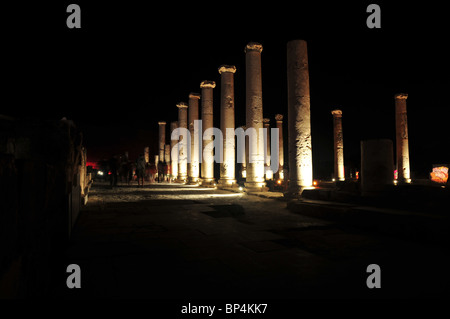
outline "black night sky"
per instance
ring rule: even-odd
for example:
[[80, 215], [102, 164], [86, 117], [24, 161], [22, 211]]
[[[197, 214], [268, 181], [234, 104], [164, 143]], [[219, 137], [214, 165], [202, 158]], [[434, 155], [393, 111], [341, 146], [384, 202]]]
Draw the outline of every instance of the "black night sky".
[[[156, 153], [158, 128], [157, 122], [163, 120], [170, 122], [177, 119], [176, 102], [187, 101], [189, 92], [200, 92], [199, 83], [204, 80], [217, 81], [214, 97], [215, 126], [219, 127], [220, 76], [217, 70], [221, 64], [235, 65], [236, 127], [245, 124], [245, 44], [251, 41], [263, 44], [262, 67], [264, 117], [270, 118], [273, 126], [275, 113], [287, 114], [286, 63], [286, 42], [293, 39], [303, 39], [308, 42], [311, 100], [314, 175], [320, 178], [329, 177], [333, 169], [332, 109], [343, 109], [344, 148], [346, 165], [359, 166], [361, 138], [388, 138], [395, 140], [394, 93], [408, 93], [408, 115], [411, 168], [414, 175], [426, 177], [433, 164], [450, 163], [448, 118], [450, 113], [448, 99], [449, 76], [448, 22], [444, 9], [430, 2], [413, 2], [369, 1], [324, 3], [315, 1], [313, 6], [290, 1], [214, 2], [148, 2], [74, 1], [81, 6], [82, 29], [70, 29], [66, 27], [68, 1], [42, 2], [31, 5], [22, 3], [4, 7], [2, 18], [3, 81], [1, 114], [17, 117], [68, 118], [83, 130], [90, 161], [128, 150], [132, 159], [147, 145]], [[373, 2], [381, 6], [381, 29], [369, 29], [366, 25], [366, 7]]]

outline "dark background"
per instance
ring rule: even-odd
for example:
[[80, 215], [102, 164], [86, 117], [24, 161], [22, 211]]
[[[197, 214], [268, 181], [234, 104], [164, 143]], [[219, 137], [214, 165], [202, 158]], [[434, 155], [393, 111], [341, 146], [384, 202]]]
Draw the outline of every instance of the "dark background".
[[[303, 39], [308, 42], [311, 100], [314, 178], [329, 178], [333, 169], [332, 109], [343, 109], [345, 164], [359, 166], [360, 154], [360, 140], [368, 138], [389, 138], [395, 141], [394, 93], [407, 93], [411, 169], [414, 177], [427, 176], [433, 164], [450, 163], [449, 138], [449, 109], [447, 93], [449, 85], [449, 30], [445, 8], [433, 2], [390, 2], [386, 1], [324, 2], [267, 1], [149, 2], [77, 1], [2, 4], [2, 49], [3, 53], [2, 88], [3, 101], [0, 113], [14, 117], [69, 118], [83, 131], [89, 161], [96, 161], [127, 150], [133, 160], [146, 146], [150, 146], [152, 155], [157, 153], [158, 121], [164, 120], [168, 123], [177, 120], [177, 102], [187, 101], [189, 92], [200, 92], [199, 83], [204, 80], [217, 81], [214, 96], [215, 127], [219, 127], [220, 83], [219, 66], [223, 64], [236, 65], [235, 77], [236, 127], [245, 124], [245, 62], [244, 47], [250, 40], [263, 44], [262, 60], [263, 98], [264, 115], [275, 125], [274, 114], [285, 114], [285, 146], [287, 143], [286, 42], [293, 39]], [[66, 8], [71, 2], [81, 6], [81, 29], [68, 29], [66, 25]], [[368, 29], [366, 7], [373, 2], [381, 6], [381, 29]]]

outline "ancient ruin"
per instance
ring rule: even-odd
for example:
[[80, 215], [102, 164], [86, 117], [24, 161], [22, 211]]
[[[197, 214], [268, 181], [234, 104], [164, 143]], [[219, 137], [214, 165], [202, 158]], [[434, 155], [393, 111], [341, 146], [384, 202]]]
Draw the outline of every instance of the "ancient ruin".
[[[171, 144], [170, 142], [171, 148], [171, 161], [170, 166], [171, 178], [172, 182], [178, 178], [178, 160], [179, 156], [178, 145], [178, 139], [172, 139], [171, 137]], [[178, 127], [178, 123], [177, 121], [173, 121], [170, 125], [170, 129], [171, 135], [172, 136], [174, 129], [175, 131]]]
[[406, 100], [409, 96], [406, 94], [395, 94], [395, 112], [396, 146], [396, 167], [398, 174], [398, 183], [411, 183], [410, 170], [409, 149], [408, 136], [407, 113], [407, 109]]
[[263, 49], [262, 44], [251, 42], [245, 46], [246, 70], [246, 125], [247, 129], [255, 129], [255, 138], [249, 140], [253, 147], [249, 147], [248, 159], [246, 173], [246, 181], [245, 186], [248, 191], [265, 191], [264, 168], [264, 141], [262, 132], [263, 126], [262, 82], [261, 61], [261, 53]]
[[271, 166], [271, 148], [270, 127], [270, 119], [268, 118], [264, 118], [263, 120], [264, 134], [264, 141], [265, 147], [264, 151], [265, 163], [265, 180], [272, 180], [273, 178], [273, 172], [270, 166]]
[[334, 110], [331, 112], [333, 116], [334, 148], [334, 174], [336, 181], [345, 181], [344, 162], [343, 139], [342, 122], [342, 110]]
[[188, 184], [196, 184], [199, 182], [200, 170], [200, 161], [199, 161], [201, 154], [199, 147], [200, 146], [199, 139], [203, 137], [201, 135], [198, 130], [199, 129], [195, 129], [195, 125], [199, 118], [199, 99], [201, 98], [200, 94], [196, 93], [190, 93], [189, 96], [188, 119], [188, 127], [191, 137], [191, 158], [188, 164]]
[[235, 117], [234, 110], [235, 106], [234, 99], [234, 74], [236, 71], [236, 67], [232, 66], [222, 65], [218, 70], [221, 75], [221, 110], [220, 119], [221, 123], [220, 128], [222, 132], [224, 141], [223, 144], [223, 161], [220, 165], [220, 178], [218, 182], [219, 186], [231, 186], [236, 184], [235, 173], [235, 132], [234, 134], [235, 126]]
[[162, 121], [160, 121], [159, 123], [158, 121], [159, 129], [159, 158], [163, 163], [165, 160], [165, 154], [166, 134], [166, 122]]
[[310, 109], [310, 100], [309, 77], [307, 47], [306, 41], [302, 40], [294, 40], [287, 43], [287, 73], [288, 95], [288, 119], [289, 141], [289, 187], [288, 191], [290, 196], [299, 196], [305, 188], [309, 188], [313, 185], [312, 166], [311, 122]]
[[[216, 85], [214, 81], [202, 81], [200, 85], [201, 91], [201, 108], [202, 130], [202, 135], [204, 136], [206, 130], [213, 128], [213, 90]], [[213, 141], [212, 136], [208, 139], [203, 138], [203, 149], [202, 153], [203, 157], [201, 164], [201, 185], [213, 185], [215, 181], [214, 176], [214, 168]]]
[[283, 115], [281, 114], [276, 114], [275, 116], [276, 124], [279, 134], [279, 141], [278, 145], [279, 159], [279, 167], [278, 171], [276, 175], [278, 180], [284, 181], [284, 153], [283, 126]]
[[[177, 180], [182, 183], [185, 183], [187, 180], [187, 171], [188, 153], [190, 157], [190, 153], [188, 150], [188, 143], [190, 145], [190, 140], [188, 140], [184, 134], [180, 134], [180, 137], [178, 145], [179, 154], [178, 161], [178, 173]], [[177, 104], [178, 110], [178, 128], [187, 130], [187, 120], [188, 106], [185, 102], [181, 102]]]

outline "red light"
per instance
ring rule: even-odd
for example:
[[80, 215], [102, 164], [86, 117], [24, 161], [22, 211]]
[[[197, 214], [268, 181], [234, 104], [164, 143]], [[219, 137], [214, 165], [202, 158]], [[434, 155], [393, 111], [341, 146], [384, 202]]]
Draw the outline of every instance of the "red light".
[[92, 162], [89, 161], [87, 162], [86, 163], [87, 168], [89, 166], [93, 167], [91, 168], [93, 169], [99, 169], [98, 164], [97, 166], [97, 162]]

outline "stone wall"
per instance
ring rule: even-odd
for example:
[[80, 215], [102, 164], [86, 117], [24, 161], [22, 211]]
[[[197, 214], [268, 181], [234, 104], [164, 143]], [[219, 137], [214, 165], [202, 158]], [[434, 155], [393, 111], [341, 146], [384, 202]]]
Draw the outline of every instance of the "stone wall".
[[15, 298], [48, 296], [50, 284], [54, 277], [55, 269], [58, 265], [59, 255], [69, 238], [80, 209], [82, 199], [87, 195], [89, 180], [86, 176], [84, 151], [82, 147], [82, 135], [71, 121], [64, 120], [56, 121], [30, 119], [18, 120], [0, 116], [0, 298]]

